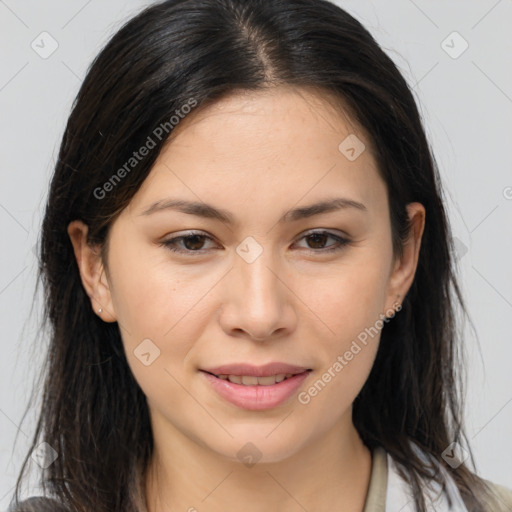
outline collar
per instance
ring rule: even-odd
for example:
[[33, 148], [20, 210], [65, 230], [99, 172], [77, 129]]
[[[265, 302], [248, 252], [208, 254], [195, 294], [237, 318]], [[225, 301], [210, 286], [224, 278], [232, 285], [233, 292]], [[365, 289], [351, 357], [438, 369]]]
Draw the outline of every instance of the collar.
[[386, 499], [388, 480], [388, 463], [386, 451], [382, 447], [378, 446], [373, 448], [372, 453], [372, 466], [369, 485], [366, 500], [364, 507], [363, 512], [385, 512], [386, 504]]

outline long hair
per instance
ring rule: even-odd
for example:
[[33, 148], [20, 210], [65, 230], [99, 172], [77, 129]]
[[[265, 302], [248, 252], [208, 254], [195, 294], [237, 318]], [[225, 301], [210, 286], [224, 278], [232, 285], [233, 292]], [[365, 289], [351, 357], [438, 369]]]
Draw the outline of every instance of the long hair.
[[[387, 186], [394, 254], [398, 256], [409, 229], [406, 204], [417, 201], [426, 208], [426, 220], [415, 278], [398, 314], [382, 329], [380, 345], [372, 371], [353, 405], [353, 422], [367, 447], [381, 446], [397, 461], [399, 470], [413, 487], [417, 511], [427, 510], [422, 493], [423, 479], [433, 475], [428, 464], [414, 451], [414, 443], [449, 470], [470, 511], [483, 511], [493, 501], [485, 482], [463, 464], [454, 471], [440, 455], [454, 441], [469, 449], [463, 426], [463, 351], [457, 328], [457, 307], [467, 315], [456, 277], [453, 245], [443, 199], [440, 178], [412, 92], [396, 66], [357, 19], [325, 0], [168, 0], [146, 8], [122, 26], [93, 61], [74, 102], [61, 143], [47, 201], [40, 242], [39, 281], [44, 293], [44, 317], [49, 346], [43, 371], [44, 379], [41, 407], [33, 440], [17, 480], [15, 500], [20, 498], [20, 488], [33, 449], [44, 441], [59, 455], [41, 474], [42, 489], [72, 510], [103, 512], [140, 512], [145, 510], [143, 479], [154, 447], [146, 398], [129, 369], [117, 323], [104, 323], [93, 311], [82, 284], [66, 226], [77, 218], [89, 226], [89, 242], [105, 246], [110, 226], [142, 184], [183, 113], [206, 106], [238, 90], [256, 91], [282, 85], [314, 88], [321, 94], [334, 95], [371, 137], [379, 172]], [[150, 136], [153, 146], [146, 156], [127, 166], [137, 149], [148, 143]], [[438, 472], [433, 477], [444, 487], [443, 475]]]

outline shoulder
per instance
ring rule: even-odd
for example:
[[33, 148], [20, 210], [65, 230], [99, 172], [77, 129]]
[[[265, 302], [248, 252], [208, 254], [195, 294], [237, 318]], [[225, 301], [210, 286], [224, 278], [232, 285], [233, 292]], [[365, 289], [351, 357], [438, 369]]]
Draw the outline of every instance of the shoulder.
[[7, 512], [69, 512], [68, 509], [54, 499], [43, 497], [32, 497], [20, 502], [16, 505], [12, 505]]
[[[442, 473], [444, 478], [444, 487], [439, 486], [438, 482], [433, 479], [425, 479], [423, 491], [427, 502], [433, 505], [427, 510], [444, 511], [454, 510], [468, 512], [468, 507], [452, 477], [446, 469], [433, 458], [436, 469]], [[388, 457], [388, 471], [386, 505], [382, 510], [402, 510], [408, 512], [414, 510], [409, 505], [412, 498], [412, 489], [409, 481], [404, 479], [397, 469], [397, 465], [390, 454], [386, 452]], [[504, 486], [481, 478], [496, 499], [497, 503], [488, 506], [493, 508], [486, 509], [486, 512], [512, 512], [512, 490]], [[420, 457], [424, 457], [427, 462], [426, 453], [419, 453]]]
[[499, 484], [494, 483], [488, 480], [484, 480], [484, 481], [498, 497], [501, 501], [505, 508], [502, 510], [508, 510], [506, 511], [512, 510], [512, 489]]

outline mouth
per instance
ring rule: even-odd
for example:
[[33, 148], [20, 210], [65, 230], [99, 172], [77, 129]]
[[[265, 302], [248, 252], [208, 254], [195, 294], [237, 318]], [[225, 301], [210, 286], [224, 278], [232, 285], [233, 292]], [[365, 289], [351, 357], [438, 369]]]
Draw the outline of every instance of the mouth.
[[[252, 411], [260, 411], [274, 408], [287, 403], [297, 392], [312, 371], [312, 369], [296, 368], [288, 373], [271, 373], [269, 367], [261, 368], [251, 371], [246, 368], [242, 371], [234, 369], [235, 373], [219, 373], [206, 370], [199, 370], [204, 377], [206, 385], [222, 399], [239, 408]], [[254, 375], [254, 373], [264, 373], [267, 375]], [[224, 367], [221, 371], [227, 371]]]

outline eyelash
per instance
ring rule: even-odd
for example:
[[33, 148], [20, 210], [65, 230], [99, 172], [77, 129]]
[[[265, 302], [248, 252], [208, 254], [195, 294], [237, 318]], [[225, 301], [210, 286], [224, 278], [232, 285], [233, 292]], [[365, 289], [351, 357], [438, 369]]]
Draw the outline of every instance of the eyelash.
[[[311, 253], [330, 253], [339, 251], [352, 242], [348, 238], [342, 237], [331, 232], [319, 230], [306, 233], [299, 240], [316, 235], [325, 235], [336, 240], [336, 243], [326, 249], [305, 249]], [[178, 249], [175, 244], [179, 241], [195, 237], [199, 237], [214, 240], [210, 237], [202, 233], [190, 232], [189, 234], [171, 238], [160, 243], [161, 246], [165, 246], [169, 250], [176, 253], [187, 254], [204, 254], [205, 250], [204, 249], [196, 250]]]

